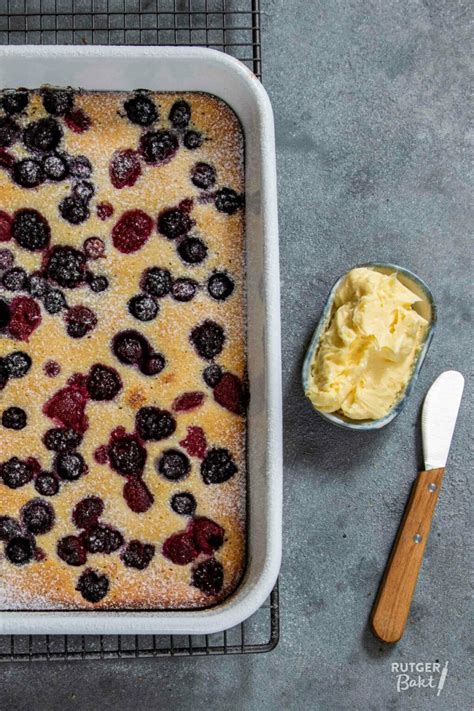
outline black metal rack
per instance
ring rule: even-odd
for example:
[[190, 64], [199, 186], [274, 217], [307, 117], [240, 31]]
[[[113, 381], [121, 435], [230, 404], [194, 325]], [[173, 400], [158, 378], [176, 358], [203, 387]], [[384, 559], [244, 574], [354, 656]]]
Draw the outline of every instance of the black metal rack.
[[[69, 44], [194, 45], [211, 47], [228, 53], [245, 63], [261, 79], [260, 0], [0, 0], [0, 44]], [[201, 636], [158, 636], [154, 635], [96, 636], [0, 636], [0, 661], [11, 661], [142, 658], [225, 655], [268, 652], [277, 645], [279, 637], [279, 613], [278, 588], [276, 586], [269, 599], [248, 621], [223, 633]]]

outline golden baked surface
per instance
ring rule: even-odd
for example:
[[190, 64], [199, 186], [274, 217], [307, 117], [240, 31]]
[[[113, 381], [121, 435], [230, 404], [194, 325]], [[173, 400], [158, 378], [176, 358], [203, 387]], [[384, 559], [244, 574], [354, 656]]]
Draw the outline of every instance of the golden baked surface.
[[245, 566], [246, 476], [245, 440], [244, 199], [243, 134], [238, 120], [230, 108], [214, 96], [199, 93], [89, 92], [47, 89], [0, 93], [0, 609], [167, 609], [207, 607], [228, 596], [237, 586]]

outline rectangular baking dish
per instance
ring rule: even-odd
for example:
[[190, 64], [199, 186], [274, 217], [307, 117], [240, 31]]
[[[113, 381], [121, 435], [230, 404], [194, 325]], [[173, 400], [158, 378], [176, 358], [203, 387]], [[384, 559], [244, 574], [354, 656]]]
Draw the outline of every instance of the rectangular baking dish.
[[248, 416], [248, 540], [246, 572], [240, 586], [227, 600], [209, 609], [182, 611], [0, 611], [0, 634], [209, 634], [237, 625], [256, 611], [270, 593], [277, 579], [281, 556], [282, 465], [281, 407], [281, 378], [278, 237], [274, 129], [271, 105], [264, 88], [248, 68], [232, 57], [211, 49], [186, 47], [142, 47], [0, 46], [0, 88], [26, 87], [35, 88], [45, 84], [79, 87], [90, 90], [128, 90], [143, 88], [159, 91], [200, 91], [214, 94], [227, 102], [239, 117], [245, 134], [246, 172], [247, 324], [248, 368], [251, 394]]

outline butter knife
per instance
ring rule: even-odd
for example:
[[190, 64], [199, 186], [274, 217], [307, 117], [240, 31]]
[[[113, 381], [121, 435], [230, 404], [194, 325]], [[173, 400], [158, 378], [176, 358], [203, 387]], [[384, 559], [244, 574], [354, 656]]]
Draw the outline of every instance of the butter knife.
[[391, 552], [372, 612], [371, 623], [375, 635], [384, 642], [394, 643], [402, 637], [410, 611], [410, 607], [430, 530], [433, 515], [442, 481], [461, 400], [464, 384], [464, 377], [458, 371], [446, 371], [437, 378], [427, 393], [423, 404], [421, 421], [423, 450], [425, 465], [425, 471], [420, 472], [413, 486], [407, 506]]

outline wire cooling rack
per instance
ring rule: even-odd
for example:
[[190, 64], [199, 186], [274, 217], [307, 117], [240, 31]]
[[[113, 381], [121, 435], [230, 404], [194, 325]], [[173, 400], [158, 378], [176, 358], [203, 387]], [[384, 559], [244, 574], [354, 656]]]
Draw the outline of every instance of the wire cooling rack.
[[[261, 79], [260, 0], [0, 0], [0, 44], [70, 44], [193, 45], [213, 47], [240, 59]], [[279, 615], [278, 586], [269, 598], [251, 618], [240, 625], [222, 633], [203, 636], [157, 636], [151, 635], [97, 636], [0, 636], [0, 661], [8, 662], [17, 661], [93, 659], [145, 658], [179, 656], [209, 656], [268, 652], [277, 645], [279, 637]]]

